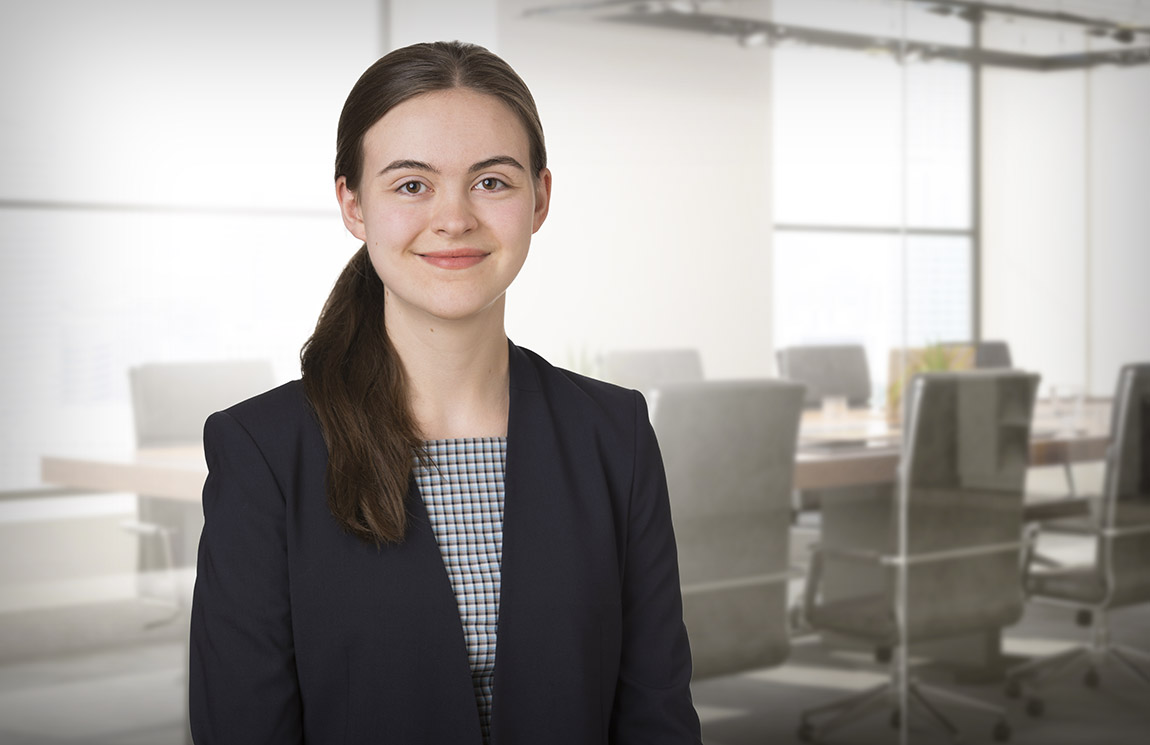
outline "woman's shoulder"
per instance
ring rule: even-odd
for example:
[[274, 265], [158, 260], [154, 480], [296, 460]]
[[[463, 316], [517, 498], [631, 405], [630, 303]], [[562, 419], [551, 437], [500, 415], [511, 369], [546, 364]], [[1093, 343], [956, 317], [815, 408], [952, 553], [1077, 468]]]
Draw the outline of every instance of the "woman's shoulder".
[[517, 351], [522, 356], [518, 366], [512, 361], [513, 385], [528, 390], [535, 387], [542, 392], [552, 406], [569, 406], [583, 415], [608, 420], [628, 427], [633, 426], [637, 416], [646, 417], [646, 404], [640, 392], [553, 365], [541, 356], [526, 348], [514, 347], [513, 360]]
[[212, 418], [224, 417], [233, 420], [258, 442], [283, 438], [285, 436], [298, 436], [300, 432], [317, 428], [313, 412], [307, 399], [302, 382], [297, 379], [237, 403], [212, 415]]

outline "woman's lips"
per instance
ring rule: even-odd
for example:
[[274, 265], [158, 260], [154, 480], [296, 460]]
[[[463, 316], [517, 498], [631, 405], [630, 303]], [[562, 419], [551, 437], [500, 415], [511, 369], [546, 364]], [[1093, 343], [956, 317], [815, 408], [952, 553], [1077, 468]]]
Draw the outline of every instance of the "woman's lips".
[[488, 256], [487, 252], [471, 249], [458, 249], [431, 253], [419, 254], [423, 260], [434, 266], [446, 269], [464, 269], [478, 264]]

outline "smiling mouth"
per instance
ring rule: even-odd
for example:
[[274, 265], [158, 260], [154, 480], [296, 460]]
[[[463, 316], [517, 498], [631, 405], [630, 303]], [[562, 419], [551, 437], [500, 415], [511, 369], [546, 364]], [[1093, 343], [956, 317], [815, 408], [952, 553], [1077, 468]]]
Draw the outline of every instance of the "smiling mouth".
[[476, 249], [457, 249], [430, 253], [418, 254], [424, 261], [440, 268], [449, 269], [464, 269], [475, 265], [483, 261], [490, 254]]

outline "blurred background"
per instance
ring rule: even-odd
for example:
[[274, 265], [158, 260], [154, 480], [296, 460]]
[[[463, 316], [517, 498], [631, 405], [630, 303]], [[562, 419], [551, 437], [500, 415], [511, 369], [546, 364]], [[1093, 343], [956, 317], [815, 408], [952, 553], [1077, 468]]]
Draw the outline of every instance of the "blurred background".
[[[1150, 359], [1150, 242], [1150, 0], [1003, 0], [999, 4], [913, 0], [725, 0], [581, 3], [547, 0], [4, 1], [0, 7], [0, 741], [7, 743], [171, 743], [183, 741], [182, 646], [198, 504], [145, 499], [165, 494], [92, 483], [83, 488], [47, 468], [44, 458], [118, 459], [146, 444], [188, 445], [145, 434], [143, 379], [149, 366], [184, 365], [183, 387], [228, 360], [261, 360], [251, 380], [276, 384], [298, 377], [298, 355], [336, 276], [358, 245], [340, 224], [332, 184], [335, 126], [344, 98], [361, 72], [386, 51], [417, 41], [460, 38], [485, 45], [505, 58], [533, 89], [543, 121], [554, 179], [552, 209], [507, 303], [509, 337], [561, 366], [630, 384], [608, 367], [616, 351], [694, 350], [707, 380], [778, 378], [780, 349], [847, 344], [864, 349], [869, 371], [863, 408], [882, 409], [902, 373], [893, 351], [1005, 341], [1013, 367], [1040, 374], [1040, 399], [1067, 393], [1079, 404], [1112, 395], [1122, 364]], [[724, 682], [699, 691], [711, 742], [734, 743], [768, 714], [739, 712], [754, 695]], [[1062, 490], [1064, 468], [1032, 471], [1030, 488]], [[1102, 485], [1101, 464], [1079, 470], [1079, 490]]]

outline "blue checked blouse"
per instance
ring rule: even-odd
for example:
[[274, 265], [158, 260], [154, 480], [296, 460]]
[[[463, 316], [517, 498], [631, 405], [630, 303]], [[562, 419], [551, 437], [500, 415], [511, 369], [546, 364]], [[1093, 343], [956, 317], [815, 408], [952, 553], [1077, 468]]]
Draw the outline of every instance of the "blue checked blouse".
[[430, 464], [415, 464], [415, 476], [455, 594], [464, 632], [482, 729], [483, 743], [489, 742], [500, 590], [506, 437], [434, 440], [424, 442]]

